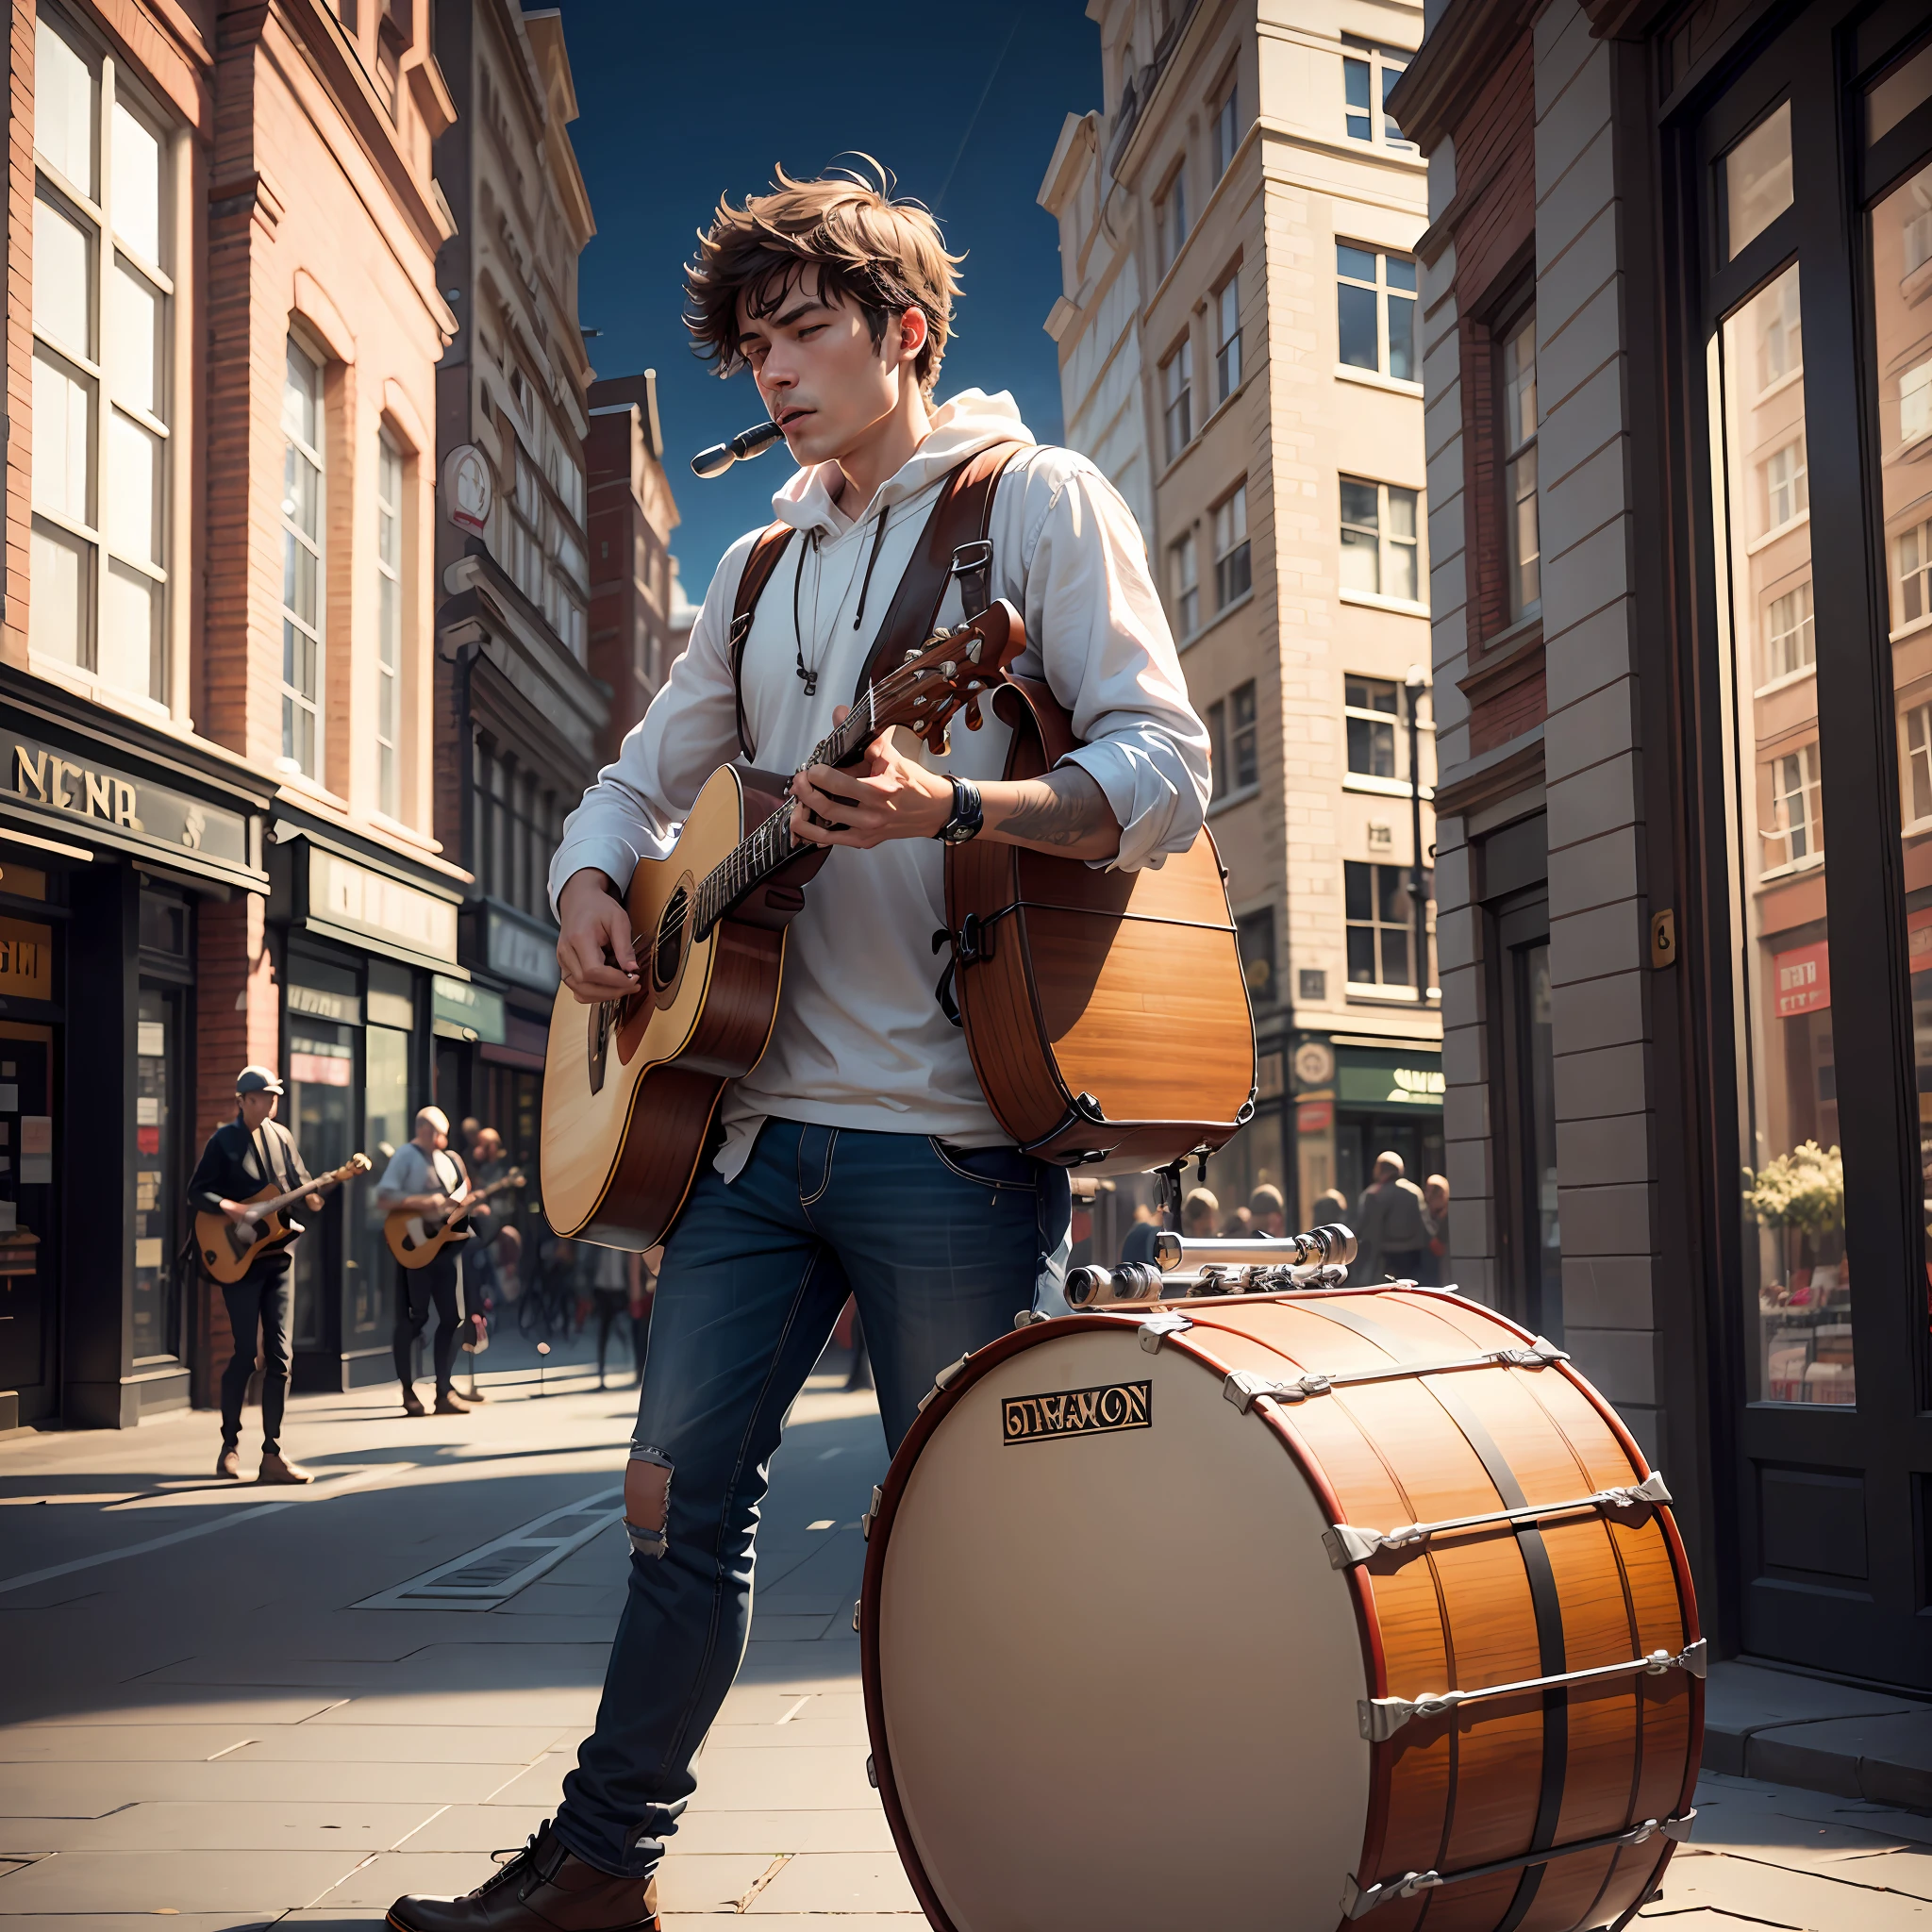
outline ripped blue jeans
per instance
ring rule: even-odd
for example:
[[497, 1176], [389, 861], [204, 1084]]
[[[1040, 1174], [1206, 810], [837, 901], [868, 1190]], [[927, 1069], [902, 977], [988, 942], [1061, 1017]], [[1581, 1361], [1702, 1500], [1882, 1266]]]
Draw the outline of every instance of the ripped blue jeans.
[[731, 1183], [707, 1168], [667, 1245], [653, 1308], [633, 1454], [671, 1472], [661, 1549], [635, 1537], [626, 1603], [616, 1634], [595, 1727], [566, 1783], [555, 1830], [570, 1851], [608, 1874], [643, 1877], [653, 1872], [695, 1785], [690, 1767], [741, 1665], [750, 1618], [756, 1530], [783, 1418], [824, 1348], [849, 1291], [857, 1298], [889, 1446], [897, 1447], [939, 1369], [1011, 1328], [1017, 1312], [1033, 1305], [1037, 1278], [1064, 1269], [1071, 1209], [1067, 1175], [1005, 1147], [960, 1152], [921, 1137], [767, 1121], [743, 1172]]

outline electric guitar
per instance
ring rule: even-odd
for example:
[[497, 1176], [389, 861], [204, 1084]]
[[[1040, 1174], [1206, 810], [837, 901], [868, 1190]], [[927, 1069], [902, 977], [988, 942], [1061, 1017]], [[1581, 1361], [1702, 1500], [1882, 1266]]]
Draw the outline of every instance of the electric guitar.
[[445, 1212], [439, 1216], [394, 1209], [386, 1216], [384, 1231], [386, 1241], [398, 1265], [408, 1271], [424, 1267], [447, 1245], [471, 1240], [475, 1231], [468, 1225], [470, 1213], [477, 1203], [502, 1191], [525, 1185], [523, 1171], [513, 1168], [508, 1174], [450, 1203]]
[[[663, 1239], [696, 1176], [724, 1086], [749, 1072], [766, 1050], [776, 1017], [786, 931], [829, 850], [793, 838], [789, 776], [725, 764], [706, 782], [666, 858], [640, 859], [625, 897], [641, 984], [630, 996], [586, 1007], [560, 987], [550, 1024], [542, 1102], [541, 1153], [544, 1217], [558, 1234], [620, 1249], [647, 1250]], [[848, 716], [806, 760], [844, 769], [861, 762], [872, 740], [890, 727], [908, 727], [942, 754], [953, 717], [963, 709], [970, 729], [1024, 646], [1024, 620], [1004, 599], [971, 622], [935, 635], [865, 687]]]
[[248, 1218], [237, 1224], [220, 1212], [199, 1211], [195, 1218], [195, 1245], [207, 1273], [219, 1283], [231, 1284], [240, 1280], [261, 1255], [303, 1233], [303, 1224], [287, 1218], [284, 1210], [310, 1193], [323, 1193], [350, 1178], [372, 1171], [369, 1157], [358, 1151], [343, 1166], [289, 1191], [276, 1193], [272, 1182], [243, 1205], [250, 1209]]

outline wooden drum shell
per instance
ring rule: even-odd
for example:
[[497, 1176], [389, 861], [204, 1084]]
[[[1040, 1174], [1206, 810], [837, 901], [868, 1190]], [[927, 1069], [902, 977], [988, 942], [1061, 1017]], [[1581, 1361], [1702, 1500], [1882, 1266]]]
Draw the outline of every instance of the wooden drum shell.
[[[1417, 1715], [1371, 1748], [1367, 1819], [1359, 1850], [1337, 1845], [1332, 1870], [1279, 1873], [1282, 1887], [1335, 1897], [1346, 1867], [1363, 1889], [1414, 1873], [1455, 1874], [1688, 1814], [1702, 1747], [1703, 1682], [1675, 1668], [1467, 1703], [1433, 1718]], [[1445, 1534], [1344, 1569], [1331, 1582], [1354, 1596], [1365, 1697], [1421, 1698], [1683, 1653], [1699, 1639], [1688, 1563], [1668, 1507], [1640, 1503]], [[1257, 1402], [1239, 1426], [1272, 1433], [1330, 1522], [1378, 1530], [1579, 1498], [1641, 1482], [1649, 1468], [1611, 1408], [1566, 1361], [1539, 1369], [1498, 1364], [1347, 1384], [1298, 1403]], [[1193, 1325], [1159, 1342], [1218, 1382], [1236, 1370], [1276, 1380], [1462, 1359], [1532, 1340], [1500, 1315], [1446, 1291], [1415, 1289], [1241, 1297], [1174, 1305]], [[1389, 1932], [1563, 1932], [1616, 1924], [1655, 1890], [1674, 1842], [1658, 1832], [1642, 1842], [1565, 1853], [1538, 1864], [1389, 1898], [1359, 1922]], [[1021, 1330], [976, 1353], [928, 1403], [894, 1460], [872, 1527], [861, 1611], [865, 1697], [878, 1781], [906, 1867], [933, 1924], [953, 1932], [993, 1932], [949, 1920], [908, 1826], [891, 1759], [880, 1637], [893, 1518], [923, 1451], [976, 1383], [1023, 1352], [1085, 1330], [1136, 1330], [1155, 1309], [1082, 1315]], [[1095, 1628], [1096, 1708], [1124, 1681], [1117, 1629]], [[1213, 1510], [1211, 1450], [1201, 1449], [1200, 1507]], [[1265, 1537], [1264, 1522], [1228, 1523], [1233, 1536]], [[1034, 1379], [1057, 1388], [1047, 1349]], [[1032, 1924], [1021, 1900], [1010, 1924]], [[1319, 1547], [1305, 1561], [1328, 1569]]]

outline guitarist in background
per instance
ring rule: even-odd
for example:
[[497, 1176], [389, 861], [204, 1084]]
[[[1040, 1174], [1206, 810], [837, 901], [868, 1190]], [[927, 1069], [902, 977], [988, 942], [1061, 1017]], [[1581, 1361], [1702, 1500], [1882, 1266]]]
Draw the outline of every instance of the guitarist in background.
[[[459, 1899], [401, 1898], [388, 1919], [401, 1932], [655, 1932], [656, 1869], [695, 1784], [690, 1766], [732, 1682], [746, 1639], [758, 1512], [782, 1422], [852, 1291], [861, 1308], [888, 1442], [897, 1445], [939, 1369], [1002, 1333], [1039, 1297], [1058, 1307], [1070, 1224], [1069, 1178], [1013, 1147], [985, 1102], [963, 1039], [936, 1003], [932, 932], [944, 924], [943, 847], [977, 836], [1104, 867], [1138, 869], [1192, 846], [1208, 792], [1208, 736], [1189, 701], [1140, 531], [1123, 499], [1085, 457], [1036, 444], [1008, 395], [968, 390], [934, 408], [958, 266], [926, 210], [893, 199], [881, 178], [779, 179], [742, 208], [722, 203], [687, 278], [690, 332], [724, 375], [748, 367], [799, 468], [773, 501], [791, 538], [733, 653], [734, 609], [754, 535], [727, 551], [671, 678], [567, 824], [550, 874], [562, 977], [585, 1004], [623, 999], [641, 988], [624, 895], [640, 855], [660, 856], [715, 768], [754, 749], [758, 767], [797, 771], [851, 701], [946, 477], [979, 452], [1017, 444], [990, 507], [988, 593], [1020, 608], [1029, 644], [1015, 669], [1050, 684], [1082, 744], [1042, 778], [1005, 781], [1006, 725], [958, 732], [946, 760], [880, 737], [852, 771], [811, 766], [793, 780], [795, 835], [833, 849], [790, 929], [775, 1026], [761, 1062], [724, 1093], [716, 1162], [701, 1174], [663, 1250], [625, 1497], [634, 1560], [595, 1731], [582, 1748], [557, 1819], [480, 1890]], [[955, 585], [940, 618], [962, 618]]]
[[[393, 1338], [393, 1354], [407, 1415], [421, 1416], [426, 1412], [414, 1388], [413, 1347], [424, 1332], [432, 1302], [440, 1318], [433, 1343], [437, 1392], [434, 1410], [440, 1414], [468, 1413], [467, 1405], [455, 1396], [452, 1378], [457, 1339], [461, 1323], [461, 1271], [458, 1243], [451, 1242], [416, 1270], [397, 1269], [397, 1322]], [[385, 1170], [373, 1203], [376, 1212], [401, 1211], [439, 1219], [447, 1217], [470, 1191], [470, 1180], [460, 1156], [449, 1147], [449, 1122], [442, 1110], [432, 1105], [418, 1110], [412, 1140], [397, 1149]], [[472, 1218], [490, 1215], [489, 1204], [479, 1201], [467, 1210]]]
[[[256, 1361], [258, 1327], [264, 1370], [262, 1395], [263, 1441], [259, 1483], [305, 1485], [312, 1476], [280, 1454], [279, 1437], [291, 1374], [292, 1240], [263, 1251], [239, 1281], [222, 1285], [235, 1348], [221, 1381], [223, 1441], [215, 1474], [226, 1479], [241, 1479], [239, 1450], [243, 1396]], [[246, 1201], [271, 1184], [277, 1193], [290, 1191], [311, 1179], [290, 1135], [275, 1118], [284, 1088], [272, 1069], [251, 1064], [237, 1078], [238, 1116], [211, 1134], [189, 1184], [189, 1202], [194, 1211], [219, 1213], [237, 1224], [248, 1219]], [[322, 1210], [323, 1197], [313, 1191], [304, 1197], [311, 1213]]]

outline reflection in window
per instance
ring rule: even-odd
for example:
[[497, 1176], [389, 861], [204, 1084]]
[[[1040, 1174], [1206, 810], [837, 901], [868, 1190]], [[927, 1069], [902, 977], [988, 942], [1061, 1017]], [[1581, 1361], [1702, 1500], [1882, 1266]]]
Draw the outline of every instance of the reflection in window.
[[1191, 638], [1199, 626], [1200, 617], [1197, 544], [1194, 533], [1191, 530], [1170, 546], [1171, 582], [1175, 634], [1182, 641]]
[[1787, 101], [1736, 144], [1720, 163], [1724, 174], [1729, 258], [1733, 259], [1793, 203], [1790, 107]]
[[1504, 350], [1503, 383], [1504, 415], [1503, 428], [1505, 510], [1507, 523], [1510, 619], [1513, 623], [1540, 609], [1541, 575], [1537, 445], [1539, 416], [1537, 394], [1536, 318], [1533, 310], [1510, 332]]
[[1743, 1270], [1757, 1334], [1748, 1396], [1774, 1402], [1849, 1403], [1854, 1399], [1850, 1288], [1845, 1273], [1819, 746], [1816, 679], [1789, 675], [1813, 660], [1808, 527], [1804, 519], [1804, 381], [1798, 363], [1766, 383], [1767, 347], [1797, 312], [1799, 272], [1794, 265], [1724, 322], [1721, 336], [1722, 441], [1711, 460], [1724, 487], [1714, 496], [1719, 555], [1725, 559], [1734, 673], [1739, 844], [1733, 888], [1744, 1010], [1739, 1141]]
[[1781, 299], [1767, 304], [1759, 320], [1758, 384], [1764, 390], [1802, 368], [1802, 337], [1796, 284], [1780, 282]]
[[1185, 338], [1160, 366], [1165, 459], [1172, 463], [1192, 438], [1191, 405], [1191, 339]]
[[1418, 495], [1415, 491], [1343, 476], [1340, 482], [1341, 529], [1341, 581], [1344, 588], [1413, 603], [1419, 600]]
[[1907, 825], [1914, 828], [1932, 821], [1932, 704], [1920, 704], [1905, 711], [1905, 780], [1903, 788]]
[[[1344, 861], [1344, 893], [1348, 975], [1350, 986], [1413, 987], [1411, 965], [1415, 920], [1410, 867]], [[1433, 872], [1424, 869], [1423, 887], [1425, 902], [1433, 904]]]
[[1923, 622], [1932, 611], [1932, 519], [1900, 532], [1893, 541], [1894, 568], [1894, 629], [1901, 629]]
[[1217, 609], [1224, 608], [1249, 592], [1252, 587], [1251, 547], [1248, 534], [1245, 486], [1244, 481], [1213, 510]]

